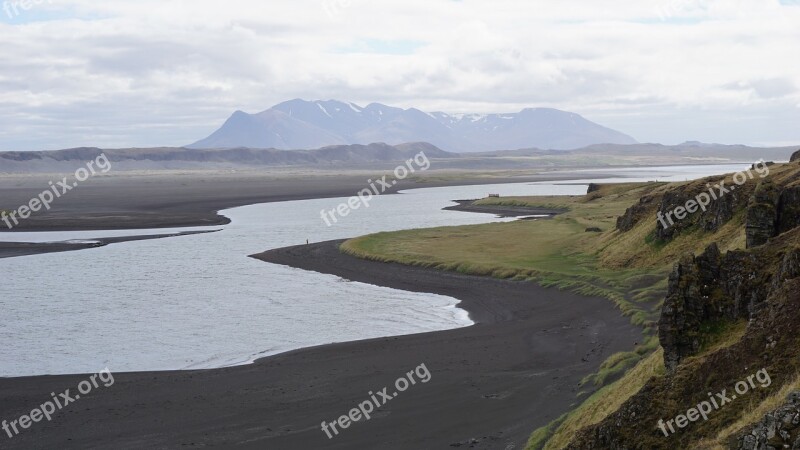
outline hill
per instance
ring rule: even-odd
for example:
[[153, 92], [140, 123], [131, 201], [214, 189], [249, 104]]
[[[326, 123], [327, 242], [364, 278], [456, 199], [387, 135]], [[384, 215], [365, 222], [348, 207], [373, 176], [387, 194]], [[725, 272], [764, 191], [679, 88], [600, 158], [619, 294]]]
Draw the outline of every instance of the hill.
[[[800, 339], [795, 331], [800, 318], [800, 150], [788, 164], [758, 165], [759, 174], [739, 185], [736, 174], [711, 177], [683, 183], [654, 183], [592, 186], [587, 196], [491, 198], [476, 202], [483, 206], [531, 206], [570, 209], [556, 219], [382, 233], [347, 241], [341, 250], [359, 257], [497, 277], [532, 280], [540, 284], [605, 296], [616, 301], [624, 313], [647, 329], [648, 339], [632, 351], [611, 356], [596, 375], [585, 380], [577, 409], [533, 433], [529, 449], [737, 449], [796, 448], [800, 438]], [[733, 187], [709, 204], [666, 229], [657, 218], [709, 192], [709, 185]], [[726, 394], [731, 400], [715, 405], [708, 400]]]

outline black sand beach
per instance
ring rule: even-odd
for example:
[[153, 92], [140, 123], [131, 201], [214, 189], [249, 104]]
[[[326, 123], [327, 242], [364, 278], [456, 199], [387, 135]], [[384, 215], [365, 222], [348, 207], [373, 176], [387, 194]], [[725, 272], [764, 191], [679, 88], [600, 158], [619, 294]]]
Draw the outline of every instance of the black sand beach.
[[[263, 260], [337, 275], [347, 279], [420, 292], [430, 292], [458, 297], [477, 325], [455, 330], [320, 346], [262, 359], [251, 365], [213, 370], [115, 374], [115, 385], [96, 390], [55, 415], [52, 421], [36, 423], [13, 438], [0, 434], [0, 447], [9, 449], [96, 448], [132, 449], [213, 448], [291, 449], [444, 449], [449, 448], [522, 449], [531, 431], [564, 413], [576, 400], [579, 381], [613, 352], [632, 349], [642, 335], [609, 301], [541, 288], [529, 283], [498, 280], [360, 260], [339, 253], [337, 241], [270, 251], [257, 257]], [[50, 393], [76, 387], [85, 375], [0, 379], [0, 420], [14, 420], [50, 398]], [[413, 386], [375, 412], [371, 420], [357, 422], [330, 440], [320, 427], [322, 421], [332, 422], [383, 388], [424, 362], [431, 374], [430, 382]]]

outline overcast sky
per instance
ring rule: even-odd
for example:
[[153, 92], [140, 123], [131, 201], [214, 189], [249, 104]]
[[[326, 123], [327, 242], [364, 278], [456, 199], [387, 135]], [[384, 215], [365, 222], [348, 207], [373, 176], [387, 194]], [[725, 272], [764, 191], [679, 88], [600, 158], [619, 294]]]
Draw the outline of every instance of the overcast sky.
[[800, 145], [800, 0], [265, 0], [129, 0], [29, 0], [0, 3], [0, 151], [81, 147], [182, 146], [209, 135], [237, 108], [254, 114], [286, 99], [336, 99], [364, 105], [371, 102], [443, 112], [514, 112], [526, 107], [552, 107], [572, 111], [646, 142], [679, 143], [687, 140], [758, 145]]

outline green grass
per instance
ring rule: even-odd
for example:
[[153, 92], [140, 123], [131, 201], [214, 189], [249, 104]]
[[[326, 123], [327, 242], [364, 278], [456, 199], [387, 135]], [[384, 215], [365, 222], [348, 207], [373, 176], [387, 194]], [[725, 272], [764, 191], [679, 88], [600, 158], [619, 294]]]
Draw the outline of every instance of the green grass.
[[[599, 191], [585, 196], [553, 196], [490, 198], [477, 201], [479, 205], [528, 206], [564, 209], [568, 211], [550, 220], [525, 221], [380, 233], [349, 240], [341, 246], [342, 251], [363, 258], [507, 279], [535, 281], [541, 285], [611, 299], [632, 322], [645, 328], [645, 339], [632, 351], [611, 355], [597, 371], [583, 380], [586, 391], [600, 388], [575, 410], [533, 433], [528, 448], [560, 449], [568, 443], [581, 428], [600, 422], [640, 389], [651, 376], [663, 376], [663, 355], [655, 335], [655, 325], [667, 287], [667, 276], [677, 258], [687, 253], [699, 253], [712, 241], [719, 242], [722, 250], [742, 247], [744, 239], [741, 214], [713, 234], [698, 228], [667, 243], [654, 239], [656, 201], [642, 220], [626, 233], [616, 232], [616, 219], [644, 195], [658, 195], [668, 188], [665, 183], [629, 184], [602, 186]], [[713, 349], [734, 341], [743, 329], [741, 324], [711, 324], [704, 332], [703, 348]], [[585, 233], [588, 227], [599, 227], [603, 233]]]
[[570, 414], [564, 414], [549, 424], [534, 431], [531, 435], [526, 445], [526, 449], [531, 450], [541, 450], [558, 428]]
[[693, 448], [700, 450], [722, 450], [728, 448], [728, 440], [745, 427], [754, 423], [760, 420], [768, 413], [785, 404], [787, 396], [800, 388], [800, 373], [773, 395], [772, 395], [746, 409], [744, 413], [733, 422], [718, 432], [716, 436], [712, 438], [702, 440], [694, 444]]
[[654, 335], [646, 336], [644, 343], [638, 345], [634, 351], [617, 353], [611, 356], [602, 363], [597, 373], [589, 375], [582, 380], [581, 385], [591, 385], [596, 387], [600, 387], [623, 376], [626, 372], [640, 362], [644, 356], [648, 356], [659, 347], [658, 337]]
[[598, 423], [621, 406], [625, 401], [639, 391], [650, 378], [663, 376], [665, 372], [663, 364], [663, 352], [660, 348], [637, 364], [633, 369], [629, 371], [619, 380], [599, 390], [587, 399], [576, 409], [546, 426], [534, 431], [525, 450], [559, 450], [566, 446], [578, 431], [585, 427]]
[[626, 315], [634, 317], [642, 325], [653, 318], [650, 310], [637, 307], [637, 303], [650, 301], [662, 294], [665, 286], [659, 277], [646, 286], [637, 286], [644, 276], [653, 274], [640, 270], [610, 270], [600, 267], [596, 257], [572, 251], [576, 241], [585, 237], [585, 226], [575, 219], [564, 218], [547, 221], [522, 221], [461, 227], [446, 227], [375, 234], [346, 241], [341, 247], [344, 252], [367, 259], [385, 262], [392, 262], [506, 279], [535, 281], [543, 286], [575, 291], [581, 294], [606, 297], [616, 302]]
[[605, 230], [614, 230], [616, 218], [631, 204], [631, 193], [647, 191], [660, 187], [660, 182], [638, 185], [610, 185], [588, 196], [511, 197], [483, 199], [478, 204], [529, 206], [568, 209], [566, 213], [549, 220], [523, 221], [466, 226], [410, 230], [369, 235], [349, 240], [341, 246], [342, 251], [361, 258], [385, 262], [392, 262], [497, 278], [534, 281], [543, 286], [567, 290], [590, 296], [601, 296], [611, 299], [635, 324], [652, 327], [656, 316], [652, 306], [664, 296], [669, 266], [641, 269], [625, 269], [618, 267], [604, 267], [598, 256], [606, 235], [615, 232], [585, 233], [587, 227], [598, 227]]

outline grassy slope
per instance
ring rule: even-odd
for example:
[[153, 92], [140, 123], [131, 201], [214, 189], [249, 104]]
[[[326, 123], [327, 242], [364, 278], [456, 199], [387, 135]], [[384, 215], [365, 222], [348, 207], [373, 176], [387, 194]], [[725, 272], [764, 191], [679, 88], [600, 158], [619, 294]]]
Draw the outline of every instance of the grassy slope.
[[587, 426], [598, 422], [618, 408], [623, 402], [637, 391], [650, 377], [663, 375], [665, 371], [663, 364], [663, 353], [661, 349], [651, 354], [627, 373], [624, 378], [598, 391], [583, 402], [579, 409], [558, 419], [555, 423], [534, 432], [528, 443], [528, 448], [543, 448], [547, 450], [557, 450], [568, 444], [575, 431]]
[[[658, 344], [652, 325], [657, 317], [657, 309], [666, 290], [666, 276], [670, 264], [640, 269], [621, 269], [617, 266], [604, 266], [601, 249], [609, 246], [607, 235], [615, 235], [616, 218], [642, 195], [664, 187], [664, 183], [607, 185], [589, 196], [520, 197], [482, 200], [477, 204], [559, 207], [570, 211], [551, 220], [523, 221], [467, 226], [411, 230], [370, 235], [350, 240], [342, 245], [342, 250], [356, 256], [377, 261], [394, 262], [501, 278], [532, 280], [543, 285], [573, 290], [589, 295], [600, 295], [614, 300], [633, 322], [648, 327], [650, 337], [634, 351], [614, 355], [604, 362], [599, 372], [583, 381], [599, 386], [620, 375], [644, 357], [648, 362], [640, 369], [652, 372], [660, 359], [650, 356]], [[539, 439], [546, 439], [558, 428], [557, 435], [572, 436], [573, 425], [594, 423], [614, 409], [592, 407], [572, 414], [538, 432]], [[633, 374], [612, 390], [602, 391], [594, 396], [611, 395], [617, 400], [601, 404], [612, 405], [625, 400], [647, 381]], [[606, 233], [586, 233], [587, 227], [598, 227]]]
[[589, 295], [602, 295], [614, 300], [626, 314], [634, 316], [636, 323], [643, 324], [653, 319], [652, 304], [662, 297], [665, 286], [662, 281], [668, 267], [621, 270], [617, 267], [605, 268], [599, 261], [596, 248], [599, 244], [601, 234], [584, 232], [587, 227], [598, 227], [604, 230], [613, 230], [617, 216], [623, 213], [637, 193], [644, 193], [662, 185], [650, 184], [645, 186], [615, 185], [604, 187], [603, 192], [589, 197], [581, 196], [526, 197], [484, 200], [477, 204], [526, 205], [567, 208], [571, 211], [552, 220], [524, 221], [468, 226], [411, 230], [389, 233], [381, 233], [353, 239], [342, 245], [342, 250], [359, 257], [386, 262], [394, 262], [501, 278], [534, 280], [543, 285], [573, 290]]
[[[657, 309], [666, 289], [666, 273], [682, 254], [699, 252], [712, 242], [717, 242], [722, 251], [744, 248], [743, 214], [738, 215], [714, 233], [698, 229], [685, 232], [668, 244], [657, 243], [652, 238], [656, 222], [654, 205], [650, 219], [643, 220], [627, 233], [615, 231], [616, 218], [645, 194], [658, 195], [677, 186], [689, 190], [701, 189], [709, 179], [668, 185], [664, 183], [605, 185], [598, 192], [578, 197], [523, 197], [482, 199], [478, 204], [523, 206], [566, 207], [571, 211], [552, 220], [528, 221], [383, 233], [354, 239], [344, 243], [341, 250], [360, 257], [504, 278], [529, 279], [542, 284], [610, 298], [636, 323], [648, 326], [656, 319]], [[548, 441], [547, 449], [558, 449], [581, 427], [598, 422], [615, 409], [608, 406], [621, 403], [639, 390], [649, 378], [642, 373], [660, 373], [660, 359], [652, 353], [616, 383], [597, 392], [576, 410], [534, 433], [528, 448], [540, 448]], [[592, 380], [598, 385], [627, 368], [658, 345], [654, 335], [635, 352], [611, 356]], [[794, 172], [783, 165], [772, 168], [774, 178], [788, 177]], [[586, 227], [600, 227], [604, 233], [585, 233]]]

